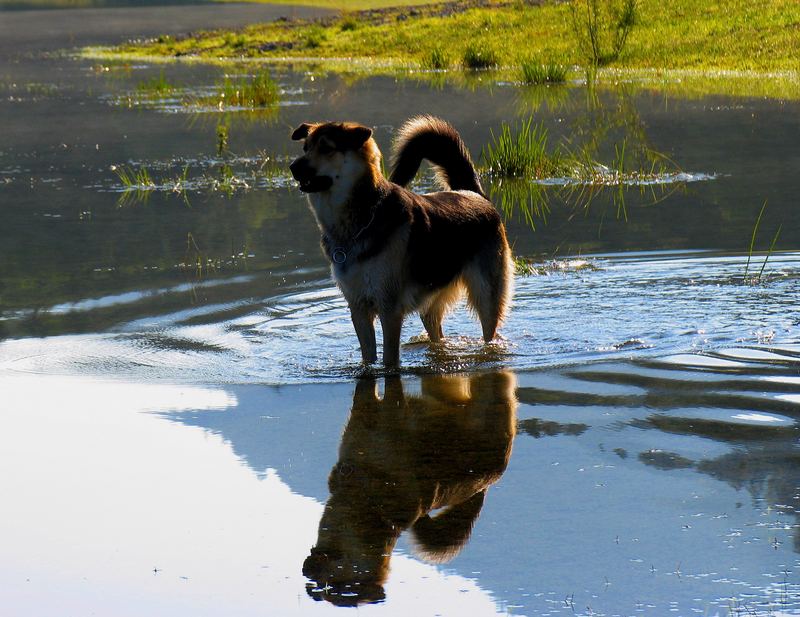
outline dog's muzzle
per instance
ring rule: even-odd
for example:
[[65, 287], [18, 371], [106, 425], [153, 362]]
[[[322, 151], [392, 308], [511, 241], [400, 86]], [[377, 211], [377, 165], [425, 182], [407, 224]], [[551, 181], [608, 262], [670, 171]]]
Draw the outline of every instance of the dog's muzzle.
[[300, 157], [290, 164], [290, 170], [294, 178], [298, 181], [300, 190], [307, 193], [321, 192], [330, 189], [334, 181], [329, 176], [317, 175], [316, 170], [310, 165], [305, 157]]

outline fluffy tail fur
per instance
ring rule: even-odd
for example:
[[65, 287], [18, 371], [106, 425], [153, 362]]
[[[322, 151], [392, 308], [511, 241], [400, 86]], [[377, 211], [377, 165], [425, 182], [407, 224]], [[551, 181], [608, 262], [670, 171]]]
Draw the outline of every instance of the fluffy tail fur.
[[451, 190], [469, 190], [485, 196], [472, 161], [465, 145], [455, 128], [443, 120], [432, 116], [422, 115], [408, 120], [400, 129], [394, 145], [393, 163], [390, 181], [405, 187], [416, 174], [423, 159], [427, 159], [433, 164], [440, 182]]

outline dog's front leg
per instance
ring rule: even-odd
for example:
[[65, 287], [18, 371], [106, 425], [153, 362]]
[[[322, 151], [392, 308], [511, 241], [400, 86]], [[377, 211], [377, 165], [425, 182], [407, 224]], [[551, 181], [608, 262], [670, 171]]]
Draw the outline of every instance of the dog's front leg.
[[365, 365], [377, 362], [376, 342], [374, 326], [375, 315], [362, 307], [351, 307], [351, 317], [359, 342], [362, 356], [362, 360]]
[[403, 314], [398, 312], [380, 314], [380, 318], [383, 332], [383, 356], [384, 366], [388, 368], [397, 368], [400, 363], [399, 352]]

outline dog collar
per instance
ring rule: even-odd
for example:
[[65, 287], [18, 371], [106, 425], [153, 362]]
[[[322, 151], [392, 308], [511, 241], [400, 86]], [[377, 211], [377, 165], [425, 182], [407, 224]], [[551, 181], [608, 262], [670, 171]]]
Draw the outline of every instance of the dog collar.
[[[344, 247], [340, 246], [335, 246], [330, 253], [330, 257], [333, 262], [338, 265], [344, 265], [348, 258], [348, 254]], [[376, 214], [377, 208], [373, 206], [372, 215], [368, 223], [355, 235], [350, 243], [351, 251], [354, 247], [358, 239], [362, 234], [374, 221]]]

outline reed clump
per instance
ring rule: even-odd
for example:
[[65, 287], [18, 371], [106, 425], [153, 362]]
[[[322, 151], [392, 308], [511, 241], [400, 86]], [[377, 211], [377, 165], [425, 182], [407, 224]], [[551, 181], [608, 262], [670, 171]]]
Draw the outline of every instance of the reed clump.
[[546, 84], [563, 83], [566, 81], [567, 67], [561, 64], [549, 63], [541, 63], [534, 59], [526, 59], [521, 64], [522, 81], [526, 84]]
[[441, 47], [436, 47], [428, 52], [423, 58], [421, 62], [422, 67], [427, 70], [444, 70], [450, 67], [450, 59], [446, 52]]
[[221, 108], [227, 107], [250, 108], [263, 108], [275, 106], [280, 101], [280, 91], [278, 86], [267, 71], [261, 71], [251, 78], [242, 78], [236, 79], [226, 78], [215, 94], [202, 102], [215, 104]]
[[464, 51], [462, 58], [463, 66], [468, 69], [479, 70], [494, 68], [499, 65], [499, 56], [496, 50], [492, 47], [484, 43], [476, 42], [468, 45]]
[[490, 175], [496, 177], [537, 179], [562, 175], [568, 171], [561, 151], [548, 152], [547, 146], [548, 136], [547, 128], [540, 124], [533, 124], [533, 118], [531, 117], [514, 128], [507, 123], [503, 123], [499, 135], [491, 131], [492, 141], [482, 149], [481, 157]]

